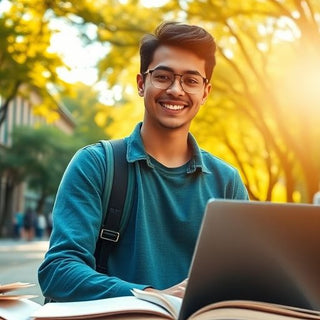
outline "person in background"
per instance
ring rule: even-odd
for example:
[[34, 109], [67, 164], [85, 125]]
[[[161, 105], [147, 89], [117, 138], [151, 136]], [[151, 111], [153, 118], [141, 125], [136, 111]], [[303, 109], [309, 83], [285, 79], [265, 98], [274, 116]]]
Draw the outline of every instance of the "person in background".
[[320, 182], [319, 184], [318, 191], [314, 194], [313, 199], [313, 204], [318, 205], [320, 205]]
[[39, 213], [37, 217], [36, 231], [36, 235], [38, 239], [42, 240], [46, 231], [46, 219], [44, 215], [45, 214]]
[[209, 96], [212, 86], [210, 81], [215, 64], [216, 42], [207, 31], [198, 26], [172, 22], [165, 22], [156, 29], [154, 34], [147, 34], [141, 39], [140, 54], [140, 71], [136, 78], [138, 95], [142, 98], [145, 110], [143, 121], [137, 124], [131, 135], [124, 139], [127, 146], [126, 160], [134, 166], [136, 183], [133, 206], [128, 223], [115, 249], [108, 258], [107, 274], [97, 273], [94, 253], [103, 216], [102, 199], [103, 190], [108, 177], [105, 177], [107, 163], [103, 148], [100, 143], [85, 147], [77, 152], [66, 169], [57, 194], [53, 211], [53, 228], [48, 251], [38, 273], [39, 281], [44, 297], [58, 301], [78, 301], [130, 295], [133, 288], [144, 290], [160, 290], [168, 294], [183, 297], [186, 285], [188, 272], [205, 207], [210, 198], [248, 199], [248, 194], [237, 170], [229, 164], [200, 148], [189, 130], [192, 121]]
[[34, 210], [30, 207], [28, 207], [25, 212], [24, 215], [23, 220], [23, 224], [24, 238], [28, 241], [32, 241], [34, 238], [35, 234], [36, 218], [36, 214]]
[[17, 212], [14, 214], [13, 221], [13, 238], [16, 239], [20, 239], [21, 237], [22, 230], [23, 226], [23, 213], [21, 212]]
[[47, 215], [47, 219], [46, 223], [47, 229], [46, 227], [47, 235], [49, 237], [51, 236], [53, 220], [52, 217], [52, 211], [50, 211]]

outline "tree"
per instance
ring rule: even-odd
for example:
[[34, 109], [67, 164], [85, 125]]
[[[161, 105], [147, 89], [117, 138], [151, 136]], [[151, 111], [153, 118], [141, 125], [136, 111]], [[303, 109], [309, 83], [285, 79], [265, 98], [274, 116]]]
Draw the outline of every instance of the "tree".
[[[35, 112], [50, 119], [50, 115], [56, 117], [56, 105], [51, 96], [49, 90], [49, 86], [55, 84], [55, 90], [65, 90], [68, 86], [57, 76], [57, 68], [63, 65], [62, 59], [55, 54], [49, 52], [50, 40], [52, 33], [48, 26], [49, 21], [46, 14], [47, 8], [44, 1], [11, 0], [9, 10], [0, 14], [0, 98], [0, 127], [4, 120], [5, 120], [10, 103], [15, 96], [20, 95], [29, 100], [31, 99], [30, 91], [35, 93], [42, 99], [39, 101], [32, 101]], [[47, 111], [51, 109], [51, 113]]]
[[[320, 4], [315, 1], [253, 1], [241, 2], [229, 0], [227, 8], [223, 8], [214, 2], [207, 3], [209, 10], [200, 10], [199, 2], [191, 2], [187, 11], [190, 18], [211, 24], [213, 32], [218, 38], [220, 64], [217, 69], [215, 90], [218, 97], [227, 97], [222, 104], [220, 98], [210, 112], [218, 107], [224, 110], [228, 126], [224, 132], [228, 137], [228, 150], [238, 150], [236, 164], [245, 163], [241, 158], [242, 150], [253, 160], [265, 158], [269, 168], [266, 172], [270, 173], [265, 181], [271, 186], [282, 177], [286, 188], [285, 200], [294, 201], [295, 192], [299, 189], [303, 200], [310, 202], [313, 194], [317, 189], [320, 178], [320, 155], [318, 145], [320, 130], [316, 122], [320, 115], [319, 103], [320, 99], [319, 92], [316, 88], [319, 80], [320, 63], [317, 57], [320, 51], [319, 22], [315, 19], [320, 10]], [[254, 192], [258, 183], [249, 180], [249, 171], [242, 166], [242, 172], [254, 198], [271, 200], [273, 191], [268, 188], [266, 192]], [[243, 135], [249, 136], [244, 130], [240, 131], [241, 136], [235, 137], [234, 131], [229, 129], [230, 121], [242, 122], [244, 118], [242, 129], [247, 127], [249, 132], [255, 127], [256, 138], [245, 140]], [[257, 162], [253, 171], [259, 174], [259, 167]]]
[[[73, 135], [83, 142], [83, 144], [89, 144], [94, 143], [101, 139], [107, 139], [111, 137], [106, 131], [105, 124], [112, 121], [110, 114], [111, 114], [112, 108], [102, 104], [99, 100], [99, 95], [97, 91], [91, 87], [81, 83], [75, 83], [73, 86], [73, 91], [72, 95], [61, 95], [61, 102], [65, 105], [67, 105], [69, 110], [77, 123]], [[103, 112], [103, 119], [99, 119], [99, 114]], [[103, 125], [98, 125], [102, 123], [103, 121]]]
[[[13, 141], [12, 146], [5, 151], [1, 159], [1, 170], [7, 173], [12, 182], [12, 187], [8, 195], [10, 198], [15, 187], [23, 181], [27, 182], [30, 189], [37, 191], [40, 195], [36, 209], [38, 213], [43, 212], [43, 208], [45, 201], [48, 196], [54, 196], [64, 171], [73, 154], [83, 143], [77, 140], [73, 137], [65, 134], [53, 127], [44, 126], [36, 128], [24, 127], [16, 128], [13, 134]], [[10, 213], [7, 207], [7, 211], [1, 216], [5, 217], [2, 222], [8, 219]], [[3, 225], [0, 225], [1, 230]]]

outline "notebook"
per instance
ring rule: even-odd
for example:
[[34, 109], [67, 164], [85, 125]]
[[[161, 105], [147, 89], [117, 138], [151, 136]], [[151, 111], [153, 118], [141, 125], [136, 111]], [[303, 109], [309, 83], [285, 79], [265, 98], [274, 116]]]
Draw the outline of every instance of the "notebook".
[[180, 319], [185, 319], [199, 308], [215, 301], [239, 299], [244, 300], [257, 300], [312, 309], [320, 309], [320, 206], [306, 204], [280, 203], [232, 200], [217, 200], [211, 199], [207, 204], [190, 269], [188, 283], [180, 314]]

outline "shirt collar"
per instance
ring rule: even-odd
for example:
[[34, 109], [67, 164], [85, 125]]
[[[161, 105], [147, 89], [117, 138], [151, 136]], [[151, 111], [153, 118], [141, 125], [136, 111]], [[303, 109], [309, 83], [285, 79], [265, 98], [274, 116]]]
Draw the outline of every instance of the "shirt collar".
[[[140, 132], [142, 124], [142, 121], [136, 125], [134, 130], [130, 136], [126, 137], [127, 147], [127, 161], [131, 163], [141, 160], [145, 160], [150, 168], [154, 167], [150, 160], [150, 158], [146, 152], [143, 144]], [[205, 173], [209, 172], [208, 168], [205, 165], [203, 161], [201, 149], [199, 147], [195, 139], [191, 133], [188, 133], [188, 141], [193, 151], [193, 155], [187, 166], [187, 173], [193, 173], [199, 170]]]

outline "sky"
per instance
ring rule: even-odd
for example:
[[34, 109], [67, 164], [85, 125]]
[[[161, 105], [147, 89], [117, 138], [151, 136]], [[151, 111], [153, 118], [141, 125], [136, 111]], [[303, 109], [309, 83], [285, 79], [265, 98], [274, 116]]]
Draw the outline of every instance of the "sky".
[[[89, 85], [95, 83], [97, 79], [97, 69], [95, 68], [97, 61], [107, 53], [108, 49], [100, 43], [88, 44], [85, 45], [81, 39], [79, 31], [75, 28], [65, 23], [61, 20], [51, 20], [50, 25], [53, 29], [59, 29], [59, 31], [52, 36], [51, 41], [50, 51], [55, 52], [62, 56], [63, 60], [70, 67], [70, 71], [65, 68], [60, 68], [58, 72], [61, 78], [66, 81], [71, 83], [79, 81]], [[88, 29], [87, 34], [94, 34], [95, 30], [94, 26], [89, 26]]]

